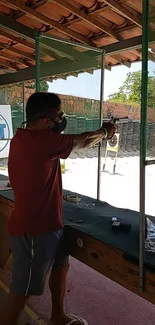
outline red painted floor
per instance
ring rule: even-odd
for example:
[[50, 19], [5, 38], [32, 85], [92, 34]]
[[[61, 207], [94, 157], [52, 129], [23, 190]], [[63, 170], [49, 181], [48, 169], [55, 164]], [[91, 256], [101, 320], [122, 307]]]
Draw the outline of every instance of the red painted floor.
[[[89, 325], [155, 325], [155, 306], [132, 293], [101, 275], [75, 260], [71, 258], [71, 266], [69, 274], [65, 304], [67, 311], [72, 313], [76, 313], [87, 319]], [[30, 299], [29, 306], [44, 319], [48, 318], [50, 314], [50, 294], [47, 286], [44, 296], [38, 298], [34, 297]], [[0, 279], [8, 285], [10, 276], [6, 272], [1, 274]]]

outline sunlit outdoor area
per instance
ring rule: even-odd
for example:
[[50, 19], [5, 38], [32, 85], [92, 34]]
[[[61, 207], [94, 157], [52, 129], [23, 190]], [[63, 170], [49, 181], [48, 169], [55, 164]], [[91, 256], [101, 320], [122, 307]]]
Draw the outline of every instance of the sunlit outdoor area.
[[[115, 136], [111, 141], [102, 141], [101, 154], [101, 170], [100, 199], [118, 207], [122, 207], [139, 210], [139, 147], [140, 125], [140, 103], [141, 63], [130, 66], [131, 68], [122, 67], [116, 68], [119, 73], [124, 70], [126, 71], [126, 76], [118, 89], [113, 94], [109, 93], [103, 105], [103, 121], [109, 119], [113, 116], [118, 118], [117, 125], [118, 128]], [[73, 153], [66, 162], [66, 170], [63, 179], [64, 188], [95, 198], [97, 197], [98, 148], [86, 148]], [[81, 119], [85, 120], [85, 127], [84, 131], [88, 131], [88, 122], [90, 126], [90, 130], [95, 129], [95, 125], [92, 129], [93, 124], [99, 115], [99, 110], [100, 102], [96, 100], [85, 99], [81, 99], [86, 111], [88, 102], [91, 108], [87, 113], [81, 114]], [[115, 75], [114, 69], [110, 72], [105, 73], [105, 86], [108, 81], [108, 74]], [[111, 89], [109, 84], [108, 90], [110, 93]], [[69, 121], [71, 120], [76, 117], [70, 117]], [[115, 80], [117, 86], [117, 77]], [[79, 100], [79, 108], [80, 108], [80, 98]]]
[[155, 220], [154, 188], [155, 180], [155, 1], [151, 0], [62, 0], [53, 1], [49, 0], [12, 1], [2, 0], [0, 4], [0, 325], [72, 325], [105, 325], [154, 325], [155, 313], [155, 279]]

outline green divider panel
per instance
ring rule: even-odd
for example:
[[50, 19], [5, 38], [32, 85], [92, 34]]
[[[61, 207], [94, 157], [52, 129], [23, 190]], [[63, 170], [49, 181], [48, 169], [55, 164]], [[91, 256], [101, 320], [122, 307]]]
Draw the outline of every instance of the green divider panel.
[[64, 133], [67, 134], [77, 134], [77, 116], [75, 115], [69, 115], [71, 116], [66, 116], [67, 122], [67, 126]]
[[100, 125], [100, 121], [99, 118], [93, 118], [93, 130], [95, 130], [99, 129]]
[[83, 132], [85, 132], [86, 128], [86, 118], [84, 117], [77, 117], [77, 133], [79, 134]]
[[87, 118], [86, 121], [86, 131], [92, 131], [93, 129], [93, 119], [91, 118]]

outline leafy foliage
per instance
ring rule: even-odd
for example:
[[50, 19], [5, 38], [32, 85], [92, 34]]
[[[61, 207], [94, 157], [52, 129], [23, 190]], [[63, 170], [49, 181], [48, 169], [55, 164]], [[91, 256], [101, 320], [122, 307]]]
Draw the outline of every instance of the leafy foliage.
[[[132, 72], [128, 73], [126, 79], [124, 83], [119, 89], [116, 93], [109, 95], [109, 101], [123, 103], [131, 104], [135, 105], [139, 105], [141, 100], [141, 71], [136, 71], [138, 72]], [[155, 108], [155, 74], [152, 75], [154, 76], [148, 76], [148, 106], [154, 108]]]
[[[45, 80], [41, 81], [40, 82], [40, 91], [43, 92], [47, 92], [49, 88], [49, 86], [47, 82], [48, 81], [43, 81]], [[34, 89], [35, 89], [35, 83], [31, 84], [31, 86], [29, 86], [29, 88]]]

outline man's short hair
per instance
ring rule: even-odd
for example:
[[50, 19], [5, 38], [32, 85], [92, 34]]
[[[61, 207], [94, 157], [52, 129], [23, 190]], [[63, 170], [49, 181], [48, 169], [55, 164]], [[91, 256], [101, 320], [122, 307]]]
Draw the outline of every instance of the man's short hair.
[[27, 102], [26, 109], [26, 117], [27, 121], [34, 121], [40, 118], [49, 117], [50, 117], [50, 115], [53, 111], [54, 109], [58, 109], [61, 103], [61, 101], [59, 97], [56, 94], [48, 92], [36, 92], [30, 96]]

